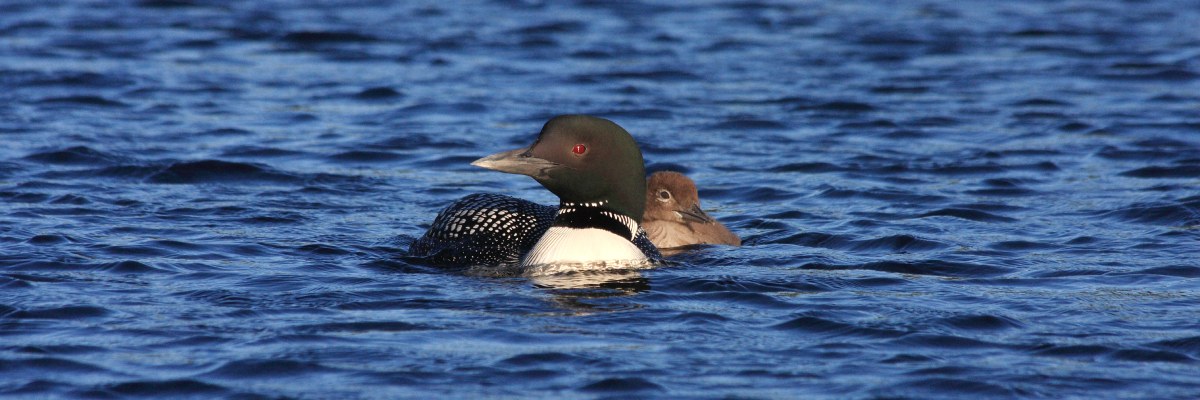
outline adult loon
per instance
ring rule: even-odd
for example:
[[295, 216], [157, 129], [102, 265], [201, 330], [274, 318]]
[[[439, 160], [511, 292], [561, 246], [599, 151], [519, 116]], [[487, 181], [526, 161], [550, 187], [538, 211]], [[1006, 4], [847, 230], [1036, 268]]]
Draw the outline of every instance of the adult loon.
[[721, 244], [737, 246], [741, 244], [741, 239], [719, 222], [709, 216], [701, 209], [697, 188], [692, 180], [680, 173], [671, 171], [660, 171], [651, 175], [648, 179], [643, 219], [643, 226], [652, 242], [662, 250], [696, 244]]
[[461, 266], [519, 264], [523, 267], [533, 265], [627, 261], [636, 262], [657, 259], [661, 256], [640, 225], [645, 205], [646, 186], [643, 157], [632, 136], [618, 125], [606, 119], [581, 115], [564, 115], [549, 119], [531, 146], [495, 154], [476, 160], [472, 165], [498, 171], [530, 176], [560, 198], [559, 206], [554, 208], [507, 196], [492, 194], [472, 194], [461, 199], [440, 212], [427, 232], [410, 246], [409, 253], [433, 263]]

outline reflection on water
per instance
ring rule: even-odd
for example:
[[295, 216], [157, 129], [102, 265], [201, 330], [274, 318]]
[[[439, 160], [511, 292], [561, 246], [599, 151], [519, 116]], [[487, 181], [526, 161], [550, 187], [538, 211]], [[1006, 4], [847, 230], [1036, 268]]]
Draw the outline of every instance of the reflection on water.
[[662, 262], [651, 260], [620, 260], [616, 261], [606, 261], [579, 263], [558, 263], [527, 266], [522, 269], [522, 276], [535, 277], [555, 275], [580, 274], [584, 275], [602, 273], [622, 273], [626, 271], [633, 271], [653, 268]]
[[649, 288], [648, 282], [638, 270], [604, 270], [602, 271], [584, 271], [549, 274], [528, 275], [529, 280], [537, 287], [552, 289], [610, 289], [623, 292], [625, 294], [633, 294]]
[[460, 270], [441, 268], [448, 273], [456, 273], [463, 270], [465, 276], [481, 278], [525, 278], [540, 293], [549, 294], [548, 301], [558, 309], [567, 311], [571, 314], [589, 314], [597, 312], [619, 311], [642, 307], [636, 303], [622, 302], [604, 302], [604, 300], [619, 298], [646, 292], [650, 289], [650, 281], [643, 275], [643, 271], [672, 263], [663, 261], [570, 263], [538, 265], [525, 267], [514, 264], [495, 266], [475, 266]]
[[547, 290], [551, 296], [549, 300], [555, 307], [571, 311], [574, 314], [587, 314], [602, 312], [624, 311], [644, 307], [637, 302], [619, 301], [605, 301], [645, 292], [651, 289], [649, 280], [638, 270], [621, 270], [583, 271], [531, 276], [527, 277], [535, 287]]
[[660, 254], [664, 257], [672, 257], [686, 253], [690, 251], [701, 251], [708, 248], [725, 246], [724, 245], [702, 244], [691, 244], [682, 246], [667, 248], [659, 248]]
[[666, 263], [661, 261], [643, 260], [645, 261], [611, 261], [601, 262], [544, 264], [523, 267], [515, 264], [494, 266], [474, 266], [467, 269], [466, 274], [470, 276], [489, 277], [511, 277], [520, 276], [528, 278], [535, 287], [546, 289], [600, 289], [613, 290], [627, 294], [633, 294], [648, 288], [648, 283], [639, 271], [653, 268]]

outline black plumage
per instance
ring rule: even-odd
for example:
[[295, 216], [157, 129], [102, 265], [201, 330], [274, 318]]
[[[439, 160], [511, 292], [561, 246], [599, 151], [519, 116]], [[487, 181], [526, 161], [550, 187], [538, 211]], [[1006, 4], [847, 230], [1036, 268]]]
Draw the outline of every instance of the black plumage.
[[[439, 213], [426, 233], [409, 247], [409, 255], [422, 258], [431, 264], [453, 266], [497, 266], [519, 263], [523, 255], [528, 252], [554, 223], [558, 208], [504, 195], [479, 193], [466, 196], [451, 204]], [[661, 257], [658, 250], [648, 238], [640, 226], [633, 242], [649, 258], [656, 259]]]

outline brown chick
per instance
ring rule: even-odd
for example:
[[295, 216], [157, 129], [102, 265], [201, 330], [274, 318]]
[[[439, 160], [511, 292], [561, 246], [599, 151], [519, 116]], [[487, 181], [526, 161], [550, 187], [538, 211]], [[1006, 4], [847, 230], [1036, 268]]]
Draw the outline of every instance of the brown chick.
[[662, 171], [653, 174], [648, 178], [645, 209], [642, 220], [642, 225], [651, 241], [661, 249], [667, 249], [696, 244], [723, 244], [737, 246], [741, 244], [741, 239], [719, 222], [709, 216], [701, 209], [696, 186], [692, 180], [678, 172]]

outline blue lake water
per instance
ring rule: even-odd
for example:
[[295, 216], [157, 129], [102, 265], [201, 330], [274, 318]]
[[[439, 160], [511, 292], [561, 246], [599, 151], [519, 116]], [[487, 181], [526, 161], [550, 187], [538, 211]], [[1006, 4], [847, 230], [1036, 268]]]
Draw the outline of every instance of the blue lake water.
[[[428, 398], [447, 397], [634, 398], [1200, 398], [1200, 29], [1199, 1], [877, 2], [708, 1], [683, 5], [670, 1], [404, 1], [16, 1], [0, 4], [0, 396], [53, 397]], [[476, 157], [529, 144], [545, 119], [560, 113], [589, 113], [613, 119], [639, 139], [650, 170], [678, 169], [697, 181], [706, 210], [744, 238], [743, 247], [707, 247], [680, 254], [658, 268], [615, 275], [563, 277], [557, 280], [478, 276], [423, 266], [403, 256], [441, 207], [468, 193], [496, 191], [552, 205], [556, 199], [530, 179], [469, 166]]]

